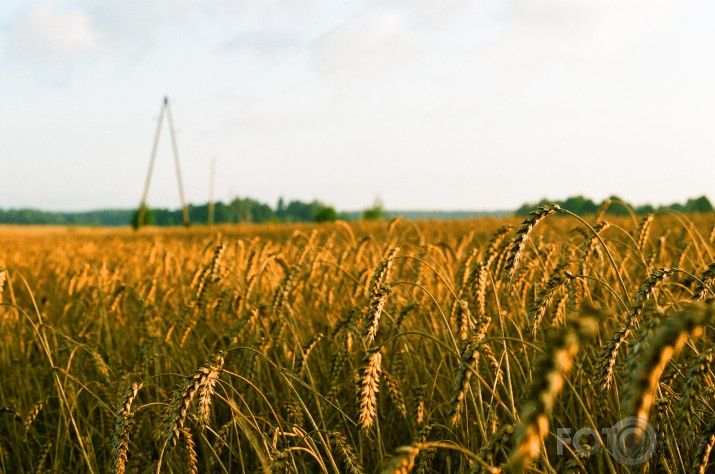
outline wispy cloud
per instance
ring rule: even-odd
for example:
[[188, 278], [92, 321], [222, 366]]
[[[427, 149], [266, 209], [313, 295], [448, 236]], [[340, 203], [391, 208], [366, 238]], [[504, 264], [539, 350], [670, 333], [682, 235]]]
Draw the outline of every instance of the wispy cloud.
[[387, 10], [359, 18], [333, 33], [321, 46], [319, 53], [319, 65], [321, 72], [330, 73], [337, 69], [349, 68], [349, 75], [359, 72], [351, 62], [370, 54], [396, 37], [406, 28], [405, 17], [395, 10]]
[[100, 46], [100, 36], [92, 23], [90, 16], [82, 8], [76, 8], [65, 10], [58, 8], [53, 0], [46, 0], [18, 17], [9, 26], [9, 40], [7, 44], [9, 54], [14, 57], [27, 55], [44, 57], [57, 56], [65, 58], [85, 53], [96, 52]]

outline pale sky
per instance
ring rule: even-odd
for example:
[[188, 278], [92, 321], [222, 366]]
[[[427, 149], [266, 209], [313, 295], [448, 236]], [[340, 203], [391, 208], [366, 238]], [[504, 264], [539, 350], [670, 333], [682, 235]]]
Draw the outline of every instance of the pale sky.
[[[0, 10], [0, 208], [30, 207], [60, 211], [136, 207], [140, 199], [162, 97], [170, 96], [187, 196], [194, 204], [208, 201], [211, 157], [217, 159], [216, 198], [251, 197], [274, 205], [279, 198], [324, 201], [342, 210], [362, 209], [379, 195], [389, 209], [507, 209], [545, 197], [559, 199], [580, 193], [599, 200], [615, 193], [634, 203], [667, 203], [705, 194], [715, 201], [715, 1], [674, 0], [3, 0]], [[164, 128], [149, 197], [149, 206], [179, 207], [179, 199], [168, 132]]]

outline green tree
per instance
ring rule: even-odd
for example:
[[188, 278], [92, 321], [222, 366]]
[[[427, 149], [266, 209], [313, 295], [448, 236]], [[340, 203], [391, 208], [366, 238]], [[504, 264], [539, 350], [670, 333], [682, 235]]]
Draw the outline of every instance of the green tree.
[[586, 198], [581, 195], [578, 196], [570, 197], [565, 200], [560, 205], [565, 208], [580, 215], [591, 214], [595, 214], [598, 209], [598, 205], [594, 203], [591, 199]]
[[285, 220], [286, 214], [286, 209], [285, 202], [283, 197], [279, 197], [276, 208], [276, 213], [275, 211], [276, 217], [277, 219], [282, 221]]
[[382, 218], [384, 213], [384, 206], [382, 201], [379, 197], [375, 199], [373, 205], [369, 208], [364, 210], [361, 217], [365, 220], [378, 220]]
[[690, 212], [705, 213], [713, 211], [713, 207], [711, 203], [707, 197], [703, 195], [697, 198], [692, 199], [688, 199], [688, 200], [685, 206], [686, 211]]
[[[131, 224], [134, 229], [137, 229], [142, 226], [153, 225], [155, 224], [156, 216], [155, 212], [151, 209], [142, 204], [139, 209], [135, 210], [132, 216]], [[140, 215], [143, 214], [142, 223], [139, 222]]]
[[302, 202], [302, 201], [295, 200], [290, 202], [286, 208], [286, 221], [293, 222], [309, 222], [314, 221], [316, 215], [319, 209], [324, 206], [324, 205], [316, 201], [309, 203]]
[[314, 218], [315, 222], [334, 222], [337, 218], [337, 214], [334, 208], [330, 206], [321, 206], [316, 213]]

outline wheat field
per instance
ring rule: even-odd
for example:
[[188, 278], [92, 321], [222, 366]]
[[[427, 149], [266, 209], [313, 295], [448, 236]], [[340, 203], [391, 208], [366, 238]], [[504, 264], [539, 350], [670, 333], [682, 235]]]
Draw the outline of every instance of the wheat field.
[[713, 291], [715, 287], [715, 216], [707, 215], [613, 216], [603, 207], [597, 216], [577, 216], [553, 204], [518, 218], [438, 222], [404, 221], [202, 228], [129, 230], [2, 227], [0, 237], [0, 471], [9, 473], [72, 472], [362, 473], [599, 472], [706, 473], [715, 439], [715, 382], [713, 371]]

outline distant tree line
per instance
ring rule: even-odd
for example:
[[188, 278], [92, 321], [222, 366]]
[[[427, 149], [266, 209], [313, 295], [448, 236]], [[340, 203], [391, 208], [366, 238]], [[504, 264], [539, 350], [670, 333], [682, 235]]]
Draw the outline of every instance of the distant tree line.
[[[241, 199], [237, 198], [229, 203], [217, 202], [214, 207], [214, 223], [255, 223], [278, 222], [319, 222], [334, 221], [339, 218], [347, 218], [338, 214], [334, 208], [319, 201], [305, 202], [295, 200], [285, 204], [283, 198], [279, 199], [278, 203], [275, 209], [264, 203], [248, 198]], [[175, 226], [183, 223], [181, 210], [157, 209], [149, 209], [145, 218], [145, 224], [161, 226]], [[189, 214], [193, 224], [207, 224], [209, 220], [209, 204], [189, 205]], [[136, 211], [132, 217], [132, 224], [136, 221], [138, 213]]]
[[0, 209], [0, 224], [43, 225], [66, 225], [89, 226], [121, 226], [128, 225], [132, 217], [133, 211], [129, 210], [103, 210], [83, 212], [52, 212], [29, 209], [14, 209], [4, 210]]
[[[644, 214], [668, 210], [690, 213], [703, 213], [712, 212], [714, 209], [709, 199], [705, 196], [688, 199], [685, 204], [675, 203], [667, 205], [656, 207], [649, 204], [638, 206], [632, 206], [617, 196], [612, 196], [609, 198], [612, 202], [607, 210], [607, 214], [618, 215], [625, 215], [629, 214], [629, 207], [635, 214]], [[593, 214], [597, 213], [602, 203], [597, 203], [590, 199], [583, 196], [574, 196], [561, 201], [552, 201], [544, 199], [537, 203], [526, 203], [514, 212], [517, 216], [527, 214], [532, 210], [542, 204], [553, 203], [557, 204], [577, 214], [582, 215]]]
[[[338, 212], [331, 206], [316, 200], [309, 202], [294, 200], [286, 203], [282, 197], [274, 208], [251, 198], [237, 198], [228, 203], [216, 202], [214, 209], [214, 223], [312, 222], [329, 222], [337, 219], [348, 220], [364, 219], [371, 220], [393, 217], [397, 213], [385, 211], [382, 202], [378, 199], [372, 205], [361, 212]], [[83, 212], [50, 212], [31, 209], [0, 209], [0, 224], [92, 226], [124, 226], [135, 223], [138, 218], [138, 210], [102, 210]], [[613, 202], [608, 208], [608, 214], [623, 215], [628, 214], [628, 205], [637, 215], [662, 210], [672, 210], [680, 212], [712, 212], [714, 208], [706, 196], [686, 200], [685, 204], [676, 203], [666, 206], [655, 207], [651, 205], [631, 206], [615, 196], [611, 196]], [[576, 196], [560, 201], [551, 201], [544, 199], [537, 203], [524, 204], [513, 213], [517, 215], [525, 215], [539, 205], [551, 202], [555, 202], [565, 208], [580, 215], [595, 214], [601, 205], [583, 196]], [[144, 215], [145, 224], [160, 226], [178, 226], [183, 224], [182, 213], [180, 209], [149, 208]], [[401, 214], [406, 218], [440, 218], [444, 219], [473, 217], [479, 215], [498, 215], [509, 214], [504, 212], [485, 213], [475, 212], [431, 212], [409, 211]], [[209, 210], [208, 204], [188, 206], [192, 224], [203, 225], [208, 224]]]
[[[319, 201], [305, 202], [294, 200], [287, 203], [281, 197], [275, 209], [267, 204], [248, 198], [237, 198], [228, 203], [216, 202], [214, 208], [214, 223], [308, 222], [325, 222], [339, 219], [350, 220], [352, 215], [345, 213], [338, 213], [333, 207]], [[4, 210], [0, 209], [0, 224], [45, 225], [108, 226], [124, 226], [137, 223], [138, 210], [102, 210], [86, 212], [50, 212], [31, 209], [16, 209]], [[145, 213], [144, 225], [169, 226], [178, 226], [183, 224], [181, 209], [148, 208]], [[192, 225], [204, 225], [208, 223], [209, 215], [209, 204], [189, 205], [189, 213]]]

